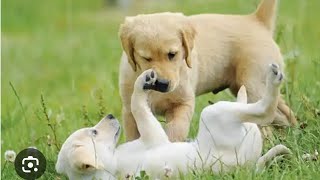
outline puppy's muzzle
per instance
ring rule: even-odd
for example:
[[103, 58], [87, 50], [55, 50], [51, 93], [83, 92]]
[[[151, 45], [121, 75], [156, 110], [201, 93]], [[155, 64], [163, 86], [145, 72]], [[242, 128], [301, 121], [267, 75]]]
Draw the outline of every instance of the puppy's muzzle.
[[162, 92], [164, 93], [169, 91], [169, 87], [170, 83], [168, 80], [164, 79], [157, 79], [154, 84], [145, 84], [143, 87], [143, 89], [148, 90], [153, 90], [157, 91]]

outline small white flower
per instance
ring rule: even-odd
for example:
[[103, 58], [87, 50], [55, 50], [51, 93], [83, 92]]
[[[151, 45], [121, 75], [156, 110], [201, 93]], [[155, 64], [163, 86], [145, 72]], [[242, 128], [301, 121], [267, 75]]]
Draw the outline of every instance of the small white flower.
[[52, 114], [52, 110], [50, 108], [47, 113], [48, 117], [49, 118], [50, 118]]
[[302, 155], [302, 159], [306, 161], [312, 160], [311, 159], [311, 154], [307, 153], [306, 153]]
[[10, 162], [14, 162], [14, 161], [16, 157], [16, 153], [12, 150], [7, 150], [5, 153], [5, 160]]

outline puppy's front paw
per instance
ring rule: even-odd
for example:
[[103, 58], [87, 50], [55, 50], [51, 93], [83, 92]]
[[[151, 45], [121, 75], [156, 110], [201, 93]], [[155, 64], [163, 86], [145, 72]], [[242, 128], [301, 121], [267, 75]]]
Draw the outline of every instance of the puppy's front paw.
[[157, 74], [156, 73], [153, 69], [149, 69], [149, 70], [144, 71], [137, 79], [135, 83], [135, 87], [136, 89], [145, 90], [154, 89], [157, 78]]
[[269, 65], [268, 80], [270, 82], [266, 82], [272, 84], [277, 85], [281, 84], [282, 80], [283, 82], [284, 76], [279, 67], [279, 65], [275, 64], [271, 64]]
[[153, 89], [155, 85], [157, 79], [157, 75], [155, 71], [151, 69], [148, 70], [143, 73], [144, 79], [143, 83], [142, 81], [142, 86], [144, 90], [146, 90]]

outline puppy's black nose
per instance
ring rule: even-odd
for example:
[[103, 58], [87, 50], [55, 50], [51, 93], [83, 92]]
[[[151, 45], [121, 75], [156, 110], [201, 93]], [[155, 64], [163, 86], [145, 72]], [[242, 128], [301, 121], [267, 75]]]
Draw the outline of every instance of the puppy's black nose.
[[154, 90], [162, 92], [168, 92], [169, 90], [169, 86], [170, 82], [168, 80], [164, 79], [158, 79], [157, 81], [156, 79]]
[[111, 119], [115, 119], [115, 118], [112, 114], [108, 114], [107, 117], [107, 118], [111, 120]]

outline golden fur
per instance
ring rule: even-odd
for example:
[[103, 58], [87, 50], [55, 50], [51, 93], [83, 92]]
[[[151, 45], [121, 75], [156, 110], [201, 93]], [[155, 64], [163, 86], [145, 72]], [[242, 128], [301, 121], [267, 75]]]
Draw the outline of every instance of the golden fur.
[[[120, 90], [123, 106], [122, 112], [127, 140], [132, 140], [138, 138], [139, 134], [130, 106], [134, 83], [137, 76], [147, 69], [153, 68], [160, 78], [168, 80], [170, 84], [167, 93], [154, 92], [150, 93], [149, 102], [153, 112], [158, 115], [163, 115], [166, 119], [166, 131], [171, 141], [182, 141], [187, 137], [191, 120], [193, 115], [196, 96], [212, 91], [216, 93], [228, 87], [235, 95], [243, 84], [247, 88], [248, 96], [248, 102], [255, 102], [264, 94], [266, 74], [265, 67], [271, 63], [279, 64], [283, 70], [283, 59], [279, 48], [273, 39], [277, 4], [277, 0], [263, 0], [256, 11], [248, 15], [235, 15], [205, 14], [186, 16], [180, 13], [160, 13], [134, 16], [126, 18], [125, 22], [121, 25], [119, 34], [124, 52], [121, 59], [120, 72]], [[284, 126], [297, 123], [292, 111], [281, 98], [278, 105], [278, 112], [273, 124]], [[168, 57], [171, 52], [171, 58]]]

